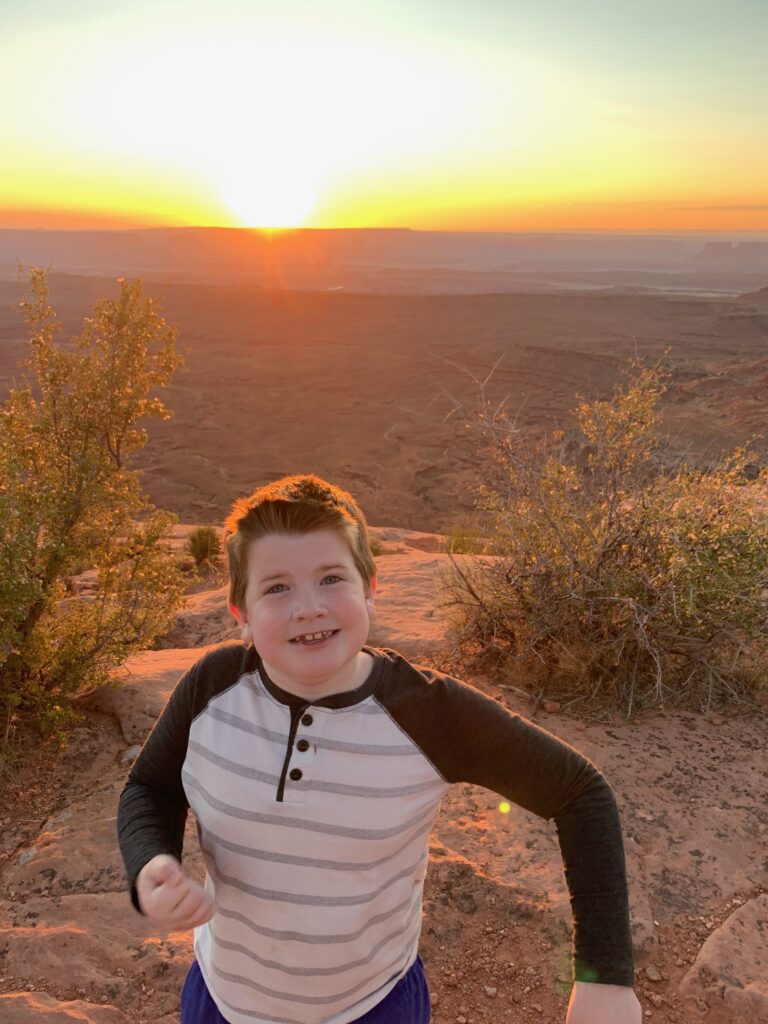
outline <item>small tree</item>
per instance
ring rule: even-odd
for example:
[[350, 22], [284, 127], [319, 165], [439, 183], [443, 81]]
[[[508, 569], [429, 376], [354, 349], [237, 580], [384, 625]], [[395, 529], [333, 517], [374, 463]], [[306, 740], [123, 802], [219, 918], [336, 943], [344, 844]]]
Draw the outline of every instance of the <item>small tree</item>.
[[196, 565], [200, 566], [206, 564], [211, 566], [220, 559], [221, 551], [221, 541], [218, 533], [213, 527], [196, 527], [189, 535], [187, 545], [190, 553], [194, 559]]
[[705, 472], [661, 458], [654, 432], [667, 379], [660, 367], [633, 367], [626, 387], [617, 389], [611, 401], [581, 402], [576, 411], [576, 427], [569, 432], [552, 432], [538, 444], [518, 431], [503, 407], [482, 406], [476, 420], [490, 463], [480, 505], [492, 543], [489, 556], [454, 561], [454, 569], [446, 585], [459, 645], [474, 656], [515, 667], [527, 678], [582, 698], [622, 707], [629, 716], [636, 707], [686, 703], [706, 706], [741, 700], [763, 684], [768, 653], [767, 587], [768, 583], [768, 476], [749, 482], [745, 475], [746, 451], [738, 450]]
[[[55, 343], [61, 327], [48, 303], [45, 273], [35, 268], [30, 271], [31, 298], [21, 303], [30, 332], [31, 356], [25, 365], [30, 378], [12, 389], [0, 412], [0, 707], [8, 717], [17, 710], [30, 713], [44, 728], [58, 730], [72, 715], [71, 699], [108, 681], [111, 673], [131, 652], [147, 646], [171, 624], [182, 597], [182, 578], [161, 539], [176, 517], [154, 509], [140, 490], [137, 472], [129, 468], [134, 454], [146, 445], [147, 435], [136, 423], [143, 418], [169, 418], [170, 412], [150, 391], [167, 385], [181, 360], [175, 351], [176, 331], [158, 313], [152, 298], [141, 298], [141, 281], [130, 284], [121, 279], [119, 299], [100, 302], [78, 336], [65, 345]], [[67, 579], [85, 566], [96, 571], [96, 592], [87, 597], [68, 597]]]

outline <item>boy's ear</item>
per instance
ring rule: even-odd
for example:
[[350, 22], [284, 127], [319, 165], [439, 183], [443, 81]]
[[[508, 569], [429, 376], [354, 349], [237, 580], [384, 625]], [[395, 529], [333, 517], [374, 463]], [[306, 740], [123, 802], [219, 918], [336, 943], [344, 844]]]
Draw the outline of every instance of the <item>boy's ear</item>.
[[372, 577], [368, 586], [368, 593], [366, 596], [366, 601], [369, 611], [373, 612], [374, 598], [377, 585], [377, 577]]
[[252, 641], [253, 637], [252, 630], [241, 610], [235, 606], [229, 601], [228, 606], [230, 612], [241, 627], [241, 639], [244, 644], [249, 645]]

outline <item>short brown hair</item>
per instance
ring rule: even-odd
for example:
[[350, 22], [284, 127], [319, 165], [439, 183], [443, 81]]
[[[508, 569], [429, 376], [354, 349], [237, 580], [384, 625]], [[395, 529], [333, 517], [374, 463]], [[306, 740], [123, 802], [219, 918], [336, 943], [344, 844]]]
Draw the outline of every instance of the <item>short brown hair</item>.
[[367, 587], [376, 575], [376, 568], [370, 546], [367, 524], [362, 512], [350, 494], [314, 475], [297, 475], [282, 478], [258, 489], [249, 496], [237, 500], [225, 522], [230, 580], [229, 602], [240, 610], [246, 601], [248, 551], [253, 541], [270, 534], [301, 534], [323, 529], [333, 529], [342, 535], [349, 545], [356, 566]]

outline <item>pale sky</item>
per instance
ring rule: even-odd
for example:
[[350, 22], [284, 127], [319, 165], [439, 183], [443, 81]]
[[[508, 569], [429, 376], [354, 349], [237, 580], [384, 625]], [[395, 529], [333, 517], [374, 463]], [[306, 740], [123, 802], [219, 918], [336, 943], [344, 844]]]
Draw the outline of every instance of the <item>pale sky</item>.
[[120, 12], [92, 0], [30, 0], [25, 5], [0, 0], [0, 226], [90, 226], [125, 223], [362, 226], [495, 230], [768, 230], [768, 0], [644, 0], [643, 4], [600, 0], [247, 0], [137, 0]]

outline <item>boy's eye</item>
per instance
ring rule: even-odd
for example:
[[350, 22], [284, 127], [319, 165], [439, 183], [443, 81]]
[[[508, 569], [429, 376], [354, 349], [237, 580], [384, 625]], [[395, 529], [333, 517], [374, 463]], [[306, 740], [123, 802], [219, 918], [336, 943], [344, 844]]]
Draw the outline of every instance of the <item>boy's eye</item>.
[[276, 593], [280, 592], [278, 588], [285, 588], [284, 584], [279, 583], [271, 586], [265, 593], [267, 594]]
[[323, 583], [329, 582], [333, 583], [336, 582], [341, 581], [342, 577], [334, 574], [331, 574], [323, 578]]

